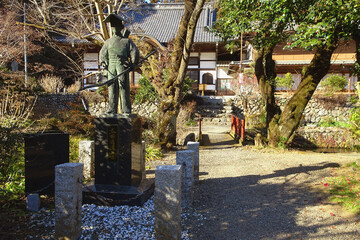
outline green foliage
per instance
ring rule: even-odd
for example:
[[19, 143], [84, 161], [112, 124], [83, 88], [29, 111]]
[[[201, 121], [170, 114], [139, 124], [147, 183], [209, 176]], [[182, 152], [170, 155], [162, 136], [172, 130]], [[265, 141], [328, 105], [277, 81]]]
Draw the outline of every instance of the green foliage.
[[350, 118], [349, 120], [351, 125], [350, 128], [353, 133], [358, 137], [360, 137], [360, 108], [358, 107], [354, 107], [350, 112]]
[[323, 117], [319, 123], [318, 124], [319, 127], [337, 127], [350, 128], [350, 124], [349, 123], [336, 121], [334, 118], [330, 117]]
[[351, 38], [360, 21], [359, 14], [359, 4], [357, 0], [342, 1], [340, 0], [318, 0], [314, 1], [310, 1], [306, 12], [303, 16], [302, 20], [298, 25], [297, 32], [289, 41], [289, 46], [294, 47], [300, 47], [309, 50], [317, 49], [328, 45], [334, 38], [343, 39], [347, 39]]
[[192, 86], [196, 81], [192, 79], [187, 76], [186, 76], [184, 80], [182, 92], [183, 92], [183, 97], [187, 96], [190, 92], [192, 90]]
[[22, 141], [21, 135], [15, 133], [12, 129], [0, 127], [0, 185], [1, 189], [0, 193], [0, 197], [3, 198], [5, 197], [15, 199], [19, 198], [24, 192], [25, 182], [24, 177], [25, 173], [24, 163], [25, 165], [24, 156], [24, 147]]
[[160, 159], [164, 156], [163, 155], [161, 149], [156, 147], [153, 145], [149, 145], [145, 147], [147, 148], [146, 149], [145, 158], [146, 162], [155, 160]]
[[287, 144], [285, 143], [289, 140], [285, 137], [280, 137], [278, 144], [278, 147], [282, 149], [286, 149], [287, 148]]
[[294, 84], [293, 75], [290, 73], [286, 73], [285, 77], [283, 78], [281, 77], [277, 77], [275, 78], [276, 86], [290, 90], [291, 90]]
[[155, 102], [159, 100], [159, 97], [154, 87], [153, 86], [147, 79], [144, 75], [142, 75], [139, 80], [138, 85], [139, 83], [140, 87], [136, 93], [134, 102], [135, 104], [139, 104], [145, 102]]
[[190, 118], [187, 122], [186, 125], [189, 126], [196, 126], [197, 125], [197, 121], [193, 119]]
[[0, 72], [6, 73], [10, 73], [12, 71], [4, 65], [0, 65]]
[[[158, 102], [159, 100], [159, 96], [154, 87], [148, 80], [144, 75], [142, 75], [138, 82], [140, 86], [135, 96], [134, 104], [138, 104], [146, 102]], [[185, 77], [183, 84], [182, 93], [183, 91], [183, 97], [185, 97], [189, 92], [192, 88], [192, 84], [196, 81], [188, 77]], [[164, 71], [163, 76], [163, 81], [166, 82], [168, 77], [168, 75], [167, 71]]]
[[84, 140], [88, 140], [88, 139], [83, 137], [83, 136], [78, 135], [74, 136], [75, 135], [70, 135], [69, 140], [69, 161], [77, 163], [79, 158], [79, 142]]
[[33, 105], [36, 99], [31, 97], [25, 92], [18, 91], [17, 85], [11, 84], [13, 82], [9, 81], [4, 84], [0, 90], [0, 206], [7, 207], [12, 206], [13, 202], [18, 200], [24, 196], [24, 188], [25, 184], [24, 175], [24, 148], [22, 138], [22, 133], [29, 124], [28, 118], [32, 110]]
[[344, 77], [337, 75], [332, 74], [332, 75], [321, 81], [320, 86], [321, 87], [325, 90], [326, 94], [330, 96], [331, 95], [335, 92], [343, 90], [344, 88], [348, 83], [346, 77]]

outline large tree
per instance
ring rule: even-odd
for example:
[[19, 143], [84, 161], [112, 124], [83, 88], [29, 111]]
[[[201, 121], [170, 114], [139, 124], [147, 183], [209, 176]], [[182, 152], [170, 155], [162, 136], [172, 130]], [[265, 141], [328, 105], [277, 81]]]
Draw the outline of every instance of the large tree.
[[[270, 145], [275, 146], [280, 142], [291, 144], [295, 131], [299, 125], [304, 110], [320, 81], [327, 73], [330, 67], [332, 55], [341, 39], [350, 38], [358, 31], [360, 22], [359, 11], [359, 3], [355, 0], [345, 2], [340, 0], [271, 0], [247, 1], [239, 0], [235, 1], [229, 0], [220, 0], [220, 19], [217, 24], [217, 32], [226, 39], [236, 39], [243, 33], [253, 34], [251, 42], [256, 50], [255, 59], [255, 71], [259, 84], [262, 97], [265, 103], [267, 135]], [[276, 45], [284, 42], [288, 43], [288, 47], [300, 47], [314, 52], [314, 56], [310, 64], [304, 68], [301, 82], [282, 112], [274, 100], [275, 80], [275, 63], [272, 58], [273, 51]]]
[[196, 25], [204, 4], [204, 0], [186, 0], [184, 3], [184, 13], [181, 19], [176, 38], [175, 37], [174, 42], [169, 44], [167, 52], [163, 54], [162, 59], [158, 60], [154, 58], [143, 67], [143, 72], [154, 87], [160, 98], [160, 103], [158, 111], [157, 131], [157, 136], [163, 149], [171, 148], [176, 142], [176, 117], [179, 115], [180, 105], [182, 98], [184, 81], [186, 74], [190, 53], [196, 29]]

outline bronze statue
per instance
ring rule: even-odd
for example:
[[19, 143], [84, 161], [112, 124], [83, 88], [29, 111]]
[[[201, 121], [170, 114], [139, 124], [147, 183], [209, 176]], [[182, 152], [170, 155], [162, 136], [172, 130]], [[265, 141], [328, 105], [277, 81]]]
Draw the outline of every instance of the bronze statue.
[[[128, 38], [129, 32], [124, 27], [123, 23], [124, 19], [117, 15], [112, 13], [103, 22], [110, 22], [112, 32], [113, 36], [107, 40], [105, 42], [100, 52], [100, 63], [104, 71], [104, 75], [109, 79], [113, 78], [121, 73], [130, 66], [136, 66], [139, 60], [139, 51], [134, 43]], [[119, 76], [118, 79], [109, 85], [109, 108], [107, 112], [109, 114], [118, 114], [118, 107], [119, 95], [120, 93], [121, 109], [121, 113], [126, 114], [131, 114], [130, 89], [129, 74], [128, 72]]]

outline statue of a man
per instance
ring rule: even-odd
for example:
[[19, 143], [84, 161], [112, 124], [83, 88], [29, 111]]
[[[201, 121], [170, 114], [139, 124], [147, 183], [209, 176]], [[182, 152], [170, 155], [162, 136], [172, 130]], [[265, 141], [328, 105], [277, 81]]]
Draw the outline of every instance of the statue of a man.
[[[114, 77], [125, 70], [125, 69], [134, 64], [135, 67], [139, 60], [139, 51], [136, 46], [128, 37], [128, 32], [122, 31], [124, 30], [123, 19], [115, 14], [110, 14], [103, 22], [110, 22], [112, 32], [113, 36], [107, 40], [105, 42], [100, 52], [100, 63], [108, 79], [110, 79]], [[130, 90], [129, 73], [127, 73], [122, 75], [109, 86], [109, 108], [107, 112], [109, 114], [117, 114], [119, 95], [120, 92], [121, 109], [121, 113], [126, 114], [131, 114]]]

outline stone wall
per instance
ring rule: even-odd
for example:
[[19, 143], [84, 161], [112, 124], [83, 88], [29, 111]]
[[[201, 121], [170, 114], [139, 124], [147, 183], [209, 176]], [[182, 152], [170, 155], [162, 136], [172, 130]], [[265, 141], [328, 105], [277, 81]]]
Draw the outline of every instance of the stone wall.
[[304, 141], [308, 144], [313, 144], [318, 147], [331, 148], [353, 148], [356, 146], [360, 146], [360, 142], [359, 139], [355, 138], [349, 130], [343, 128], [333, 127], [300, 127], [297, 131], [298, 136], [302, 137]]
[[[349, 119], [349, 114], [350, 110], [354, 107], [350, 100], [351, 95], [337, 95], [330, 97], [325, 96], [321, 95], [315, 95], [309, 102], [304, 112], [304, 116], [302, 121], [302, 125], [315, 126], [322, 120], [331, 118], [336, 121], [340, 121], [345, 122]], [[261, 111], [263, 111], [263, 104], [260, 96], [250, 98], [247, 104], [247, 115], [255, 117], [261, 115]], [[291, 97], [283, 96], [277, 96], [276, 99], [282, 110], [290, 98]], [[241, 98], [234, 98], [233, 103], [234, 106], [242, 111], [244, 110]]]

